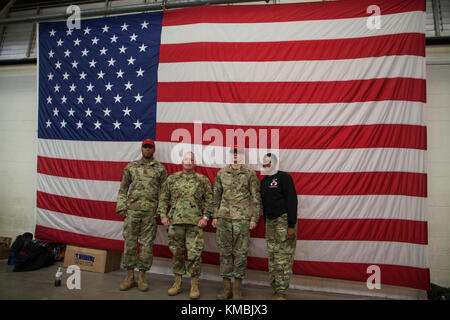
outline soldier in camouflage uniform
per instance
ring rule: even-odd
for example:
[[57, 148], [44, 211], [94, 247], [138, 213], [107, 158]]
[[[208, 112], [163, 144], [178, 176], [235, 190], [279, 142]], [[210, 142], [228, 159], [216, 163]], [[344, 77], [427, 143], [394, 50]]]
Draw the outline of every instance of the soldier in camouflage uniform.
[[[243, 299], [241, 287], [242, 279], [244, 278], [247, 264], [247, 255], [250, 242], [250, 231], [255, 228], [260, 217], [261, 213], [260, 182], [254, 170], [243, 164], [238, 158], [243, 158], [243, 152], [235, 146], [231, 154], [233, 161], [231, 165], [228, 165], [219, 171], [215, 178], [214, 191], [214, 199], [215, 207], [214, 218], [211, 225], [216, 228], [216, 239], [220, 254], [220, 273], [224, 282], [223, 288], [216, 298], [221, 300], [229, 299], [232, 297], [237, 300]], [[231, 278], [235, 278], [233, 285], [233, 289], [231, 289]], [[235, 259], [233, 264], [233, 254]]]
[[274, 290], [271, 300], [285, 300], [287, 291], [291, 277], [297, 238], [297, 211], [298, 201], [295, 186], [292, 177], [287, 173], [277, 169], [278, 161], [276, 155], [269, 153], [263, 158], [263, 168], [262, 173], [266, 174], [261, 183], [261, 195], [263, 206], [263, 212], [266, 225], [266, 236], [268, 253], [270, 281], [271, 285]]
[[[193, 153], [189, 152], [184, 156], [182, 164], [183, 169], [169, 176], [163, 185], [158, 210], [162, 224], [169, 227], [168, 232], [168, 245], [173, 255], [173, 270], [175, 277], [174, 285], [168, 290], [168, 295], [173, 296], [179, 294], [182, 290], [182, 277], [185, 273], [191, 278], [190, 299], [198, 299], [200, 296], [198, 282], [201, 271], [201, 254], [204, 248], [203, 229], [207, 224], [213, 209], [212, 188], [209, 179], [205, 176], [194, 171], [195, 163]], [[168, 214], [167, 212], [168, 204], [172, 205]], [[185, 263], [185, 253], [187, 249], [187, 263]]]
[[[123, 236], [125, 241], [123, 261], [123, 265], [127, 272], [126, 278], [120, 285], [120, 290], [128, 290], [136, 285], [134, 278], [134, 269], [139, 268], [138, 287], [141, 291], [148, 291], [148, 285], [145, 278], [145, 273], [150, 269], [153, 259], [153, 242], [156, 236], [157, 224], [157, 215], [156, 211], [158, 203], [158, 197], [161, 185], [166, 179], [168, 174], [164, 166], [152, 158], [155, 151], [155, 144], [151, 139], [145, 139], [142, 144], [142, 157], [139, 161], [134, 161], [128, 164], [123, 171], [117, 201], [116, 211], [124, 220]], [[139, 254], [137, 247], [139, 241]]]

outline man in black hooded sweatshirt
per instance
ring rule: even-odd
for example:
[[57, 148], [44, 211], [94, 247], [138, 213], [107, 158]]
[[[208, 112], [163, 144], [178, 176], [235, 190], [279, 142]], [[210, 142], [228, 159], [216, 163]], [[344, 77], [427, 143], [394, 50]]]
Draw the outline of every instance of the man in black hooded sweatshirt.
[[263, 169], [262, 173], [267, 175], [261, 180], [261, 194], [264, 218], [266, 225], [266, 236], [269, 259], [269, 270], [271, 286], [274, 288], [274, 295], [269, 299], [276, 300], [285, 300], [287, 291], [291, 277], [297, 238], [297, 209], [298, 201], [294, 183], [292, 178], [288, 173], [277, 170], [278, 166], [278, 160], [274, 153], [267, 153], [263, 159]]

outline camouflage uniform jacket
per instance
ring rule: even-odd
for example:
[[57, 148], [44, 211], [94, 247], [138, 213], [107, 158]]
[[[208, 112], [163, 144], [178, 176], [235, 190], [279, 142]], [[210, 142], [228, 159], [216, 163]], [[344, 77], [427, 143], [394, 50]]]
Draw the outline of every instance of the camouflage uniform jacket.
[[[214, 218], [219, 218], [240, 219], [249, 220], [253, 222], [258, 222], [259, 218], [262, 213], [260, 190], [260, 182], [254, 170], [244, 165], [241, 166], [240, 169], [233, 169], [231, 165], [228, 165], [219, 171], [216, 177], [214, 187], [214, 199], [215, 209]], [[252, 213], [250, 205], [254, 208]]]
[[[160, 218], [168, 217], [171, 224], [190, 224], [197, 225], [200, 219], [204, 216], [209, 218], [213, 210], [212, 188], [209, 179], [205, 176], [196, 172], [190, 173], [184, 173], [180, 171], [169, 176], [162, 188], [158, 211]], [[169, 203], [172, 207], [167, 215], [167, 210]]]
[[161, 186], [168, 176], [166, 168], [162, 164], [155, 160], [148, 163], [144, 162], [142, 158], [141, 160], [130, 162], [125, 168], [123, 172], [117, 200], [116, 213], [124, 210], [147, 211], [155, 213], [157, 208], [159, 191]]

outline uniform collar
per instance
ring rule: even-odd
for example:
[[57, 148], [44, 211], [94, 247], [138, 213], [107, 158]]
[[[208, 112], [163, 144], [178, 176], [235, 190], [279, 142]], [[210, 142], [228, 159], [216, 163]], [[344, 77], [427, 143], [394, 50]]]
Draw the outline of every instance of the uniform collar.
[[151, 162], [145, 162], [142, 157], [139, 161], [138, 159], [138, 164], [143, 165], [153, 165], [157, 162], [156, 161], [154, 158]]
[[194, 176], [196, 174], [195, 170], [189, 173], [186, 173], [182, 171], [184, 170], [179, 171], [181, 172], [181, 175], [189, 177]]
[[240, 172], [240, 173], [244, 172], [246, 167], [245, 166], [243, 163], [239, 169], [234, 169], [231, 164], [230, 164], [226, 166], [225, 169], [228, 172], [232, 172], [230, 173], [236, 172]]

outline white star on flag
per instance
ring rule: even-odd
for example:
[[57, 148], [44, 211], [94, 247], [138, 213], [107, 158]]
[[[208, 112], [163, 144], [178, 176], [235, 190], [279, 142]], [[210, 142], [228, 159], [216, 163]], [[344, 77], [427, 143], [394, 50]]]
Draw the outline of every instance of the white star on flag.
[[116, 103], [120, 103], [122, 98], [118, 93], [114, 98], [115, 102]]
[[121, 123], [117, 120], [112, 124], [114, 125], [114, 129], [120, 129], [120, 127]]
[[92, 112], [92, 110], [90, 110], [89, 106], [88, 109], [85, 111], [86, 115], [85, 117], [89, 117], [88, 116], [90, 117]]
[[134, 65], [134, 61], [137, 60], [132, 57], [132, 56], [126, 61], [130, 62], [127, 64], [130, 65], [130, 64]]
[[142, 129], [141, 126], [143, 123], [142, 123], [138, 120], [134, 123], [133, 124], [135, 125], [135, 129], [140, 128], [138, 129]]
[[126, 46], [125, 48], [123, 44], [121, 48], [119, 48], [120, 53], [125, 53], [126, 49], [127, 50]]
[[127, 107], [126, 108], [126, 109], [121, 110], [124, 112], [124, 116], [128, 116], [126, 115], [130, 116], [130, 112], [133, 111]]
[[97, 103], [101, 103], [101, 101], [103, 98], [99, 95], [96, 97], [95, 98], [96, 103], [95, 101], [96, 105]]
[[111, 91], [113, 86], [109, 81], [108, 84], [105, 85], [105, 91]]
[[146, 46], [143, 44], [139, 47], [140, 51], [141, 52], [145, 52], [147, 47], [148, 46]]
[[133, 86], [132, 82], [131, 84], [129, 80], [128, 83], [124, 84], [125, 86], [125, 90], [131, 90], [132, 85]]
[[123, 78], [123, 76], [124, 72], [120, 69], [117, 73], [116, 71], [117, 77], [118, 78]]
[[100, 129], [100, 127], [102, 123], [101, 124], [98, 120], [94, 123], [95, 129]]
[[87, 92], [92, 91], [92, 89], [95, 87], [91, 84], [93, 83], [89, 83], [89, 85], [87, 87]]
[[145, 71], [144, 70], [143, 71], [141, 67], [137, 72], [136, 70], [137, 74], [137, 77], [142, 76], [142, 78]]
[[108, 108], [107, 108], [103, 110], [104, 114], [104, 117], [109, 116], [110, 116], [111, 110]]
[[143, 95], [142, 97], [139, 92], [135, 97], [134, 95], [135, 101], [136, 102], [142, 102]]

